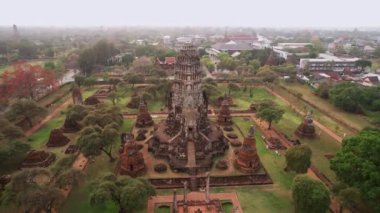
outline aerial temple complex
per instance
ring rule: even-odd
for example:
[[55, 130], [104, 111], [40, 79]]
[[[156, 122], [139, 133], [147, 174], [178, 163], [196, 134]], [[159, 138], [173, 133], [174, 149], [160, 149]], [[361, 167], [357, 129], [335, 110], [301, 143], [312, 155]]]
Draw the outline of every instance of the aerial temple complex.
[[194, 46], [190, 44], [185, 44], [176, 57], [175, 72], [175, 79], [167, 99], [167, 106], [169, 111], [167, 119], [157, 124], [153, 133], [153, 136], [149, 142], [149, 149], [155, 156], [167, 159], [171, 168], [175, 171], [181, 171], [195, 174], [200, 171], [206, 171], [211, 168], [214, 156], [222, 155], [228, 147], [227, 141], [223, 134], [223, 132], [217, 124], [209, 120], [207, 116], [208, 100], [207, 94], [201, 90], [201, 70], [200, 59]]

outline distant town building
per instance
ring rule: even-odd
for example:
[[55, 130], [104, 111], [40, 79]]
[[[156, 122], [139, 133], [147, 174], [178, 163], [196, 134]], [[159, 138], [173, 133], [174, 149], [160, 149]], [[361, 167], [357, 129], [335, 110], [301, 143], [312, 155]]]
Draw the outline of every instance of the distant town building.
[[294, 55], [302, 57], [309, 55], [309, 47], [313, 45], [312, 43], [279, 43], [275, 46], [273, 46], [273, 51], [280, 57], [286, 60], [287, 60], [289, 56]]
[[351, 71], [357, 71], [357, 69], [356, 62], [361, 59], [357, 58], [342, 58], [327, 54], [319, 54], [318, 58], [314, 59], [306, 58], [301, 58], [300, 61], [299, 67], [303, 70], [322, 72], [328, 72], [332, 71], [336, 72]]

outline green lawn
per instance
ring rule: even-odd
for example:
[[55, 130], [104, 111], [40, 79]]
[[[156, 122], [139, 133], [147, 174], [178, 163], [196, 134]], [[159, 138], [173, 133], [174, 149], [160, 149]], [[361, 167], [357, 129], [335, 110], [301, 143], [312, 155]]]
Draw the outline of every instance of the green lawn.
[[38, 102], [41, 106], [45, 106], [52, 103], [53, 102], [55, 102], [55, 105], [58, 105], [71, 96], [71, 95], [70, 91], [72, 87], [72, 83], [69, 83], [64, 85], [58, 89], [54, 91], [48, 95], [40, 99]]
[[[274, 97], [268, 93], [267, 93], [265, 89], [256, 87], [253, 88], [252, 89], [251, 87], [253, 96], [251, 98], [249, 94], [250, 87], [245, 92], [242, 87], [239, 91], [231, 91], [231, 92], [230, 96], [233, 98], [234, 104], [237, 106], [231, 107], [231, 110], [247, 110], [253, 102], [260, 100], [269, 99], [274, 99]], [[224, 94], [225, 91], [228, 91], [227, 86], [227, 84], [218, 84], [218, 89], [220, 93], [220, 94]], [[215, 99], [218, 97], [212, 96], [211, 99]]]
[[[90, 183], [103, 174], [108, 173], [113, 173], [115, 169], [117, 161], [110, 162], [108, 156], [102, 153], [101, 155], [93, 159], [89, 159], [89, 163], [85, 170], [86, 178], [85, 183], [78, 187], [74, 188], [70, 195], [65, 202], [59, 212], [65, 212], [69, 213], [74, 212], [92, 212], [96, 213], [109, 212], [118, 212], [118, 207], [111, 203], [107, 203], [105, 209], [97, 207], [92, 207], [89, 202], [90, 190]], [[131, 131], [134, 124], [134, 120], [124, 120], [123, 127], [123, 131], [127, 132]], [[118, 157], [117, 150], [118, 146], [115, 146], [113, 150], [113, 156]], [[143, 208], [140, 213], [145, 212]]]
[[[329, 178], [330, 180], [335, 181], [336, 177], [333, 171], [329, 168], [330, 166], [329, 160], [327, 159], [325, 155], [335, 155], [340, 148], [340, 144], [328, 135], [320, 130], [316, 126], [316, 130], [318, 135], [315, 139], [300, 139], [301, 143], [305, 143], [309, 145], [313, 152], [312, 158], [312, 162], [314, 166]], [[253, 88], [253, 96], [250, 100], [254, 102], [255, 101], [263, 100], [267, 99], [274, 100], [285, 112], [281, 120], [276, 124], [274, 124], [274, 127], [291, 138], [296, 138], [294, 132], [298, 126], [303, 120], [302, 116], [295, 112], [284, 102], [280, 99], [274, 96], [262, 88]], [[244, 102], [249, 99], [249, 92], [245, 93], [242, 91], [237, 92], [238, 96], [233, 96], [235, 103], [241, 103], [240, 98]], [[243, 107], [238, 105], [236, 108], [241, 108]], [[222, 87], [226, 85], [222, 85]]]
[[351, 126], [357, 130], [360, 130], [368, 126], [372, 126], [368, 119], [368, 117], [356, 114], [346, 112], [332, 105], [329, 101], [314, 95], [313, 90], [309, 86], [298, 83], [283, 83], [281, 84], [294, 93], [302, 93], [302, 98], [309, 102], [318, 107], [317, 109], [302, 101], [303, 100], [298, 101], [293, 95], [282, 89], [275, 90], [286, 98], [301, 109], [307, 106], [307, 108], [312, 109], [314, 113], [315, 117], [317, 117], [320, 122], [324, 124], [334, 131], [339, 125], [338, 132], [341, 136], [345, 133], [349, 135], [353, 134], [353, 132], [338, 123], [334, 120], [332, 118], [336, 119]]
[[59, 116], [54, 118], [47, 123], [40, 129], [28, 138], [27, 140], [30, 144], [33, 149], [38, 149], [43, 147], [47, 141], [49, 137], [50, 133], [52, 129], [61, 127], [62, 126], [65, 119], [65, 116], [63, 112], [59, 115]]

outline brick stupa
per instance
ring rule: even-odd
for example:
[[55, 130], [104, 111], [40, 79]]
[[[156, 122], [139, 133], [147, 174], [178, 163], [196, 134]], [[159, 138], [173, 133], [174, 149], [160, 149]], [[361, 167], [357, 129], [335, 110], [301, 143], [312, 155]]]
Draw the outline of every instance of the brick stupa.
[[80, 88], [80, 87], [76, 85], [73, 87], [72, 94], [72, 99], [74, 104], [83, 104], [83, 100]]
[[233, 124], [233, 123], [229, 107], [229, 102], [226, 94], [225, 97], [221, 104], [220, 110], [218, 114], [218, 119], [217, 121], [219, 125], [224, 126], [228, 126]]
[[242, 147], [240, 148], [238, 156], [235, 162], [238, 169], [245, 173], [256, 173], [260, 168], [260, 160], [257, 154], [256, 146], [256, 142], [254, 136], [254, 128], [255, 127], [251, 126], [248, 133], [247, 137], [244, 140]]
[[313, 138], [314, 138], [316, 133], [315, 132], [315, 128], [313, 123], [312, 114], [309, 112], [305, 117], [304, 121], [299, 125], [295, 132], [296, 135], [300, 137]]
[[63, 133], [62, 129], [53, 129], [50, 134], [49, 139], [46, 145], [48, 147], [60, 147], [65, 146], [68, 142], [69, 144], [70, 139], [66, 137]]
[[150, 114], [148, 111], [147, 107], [143, 100], [142, 96], [140, 96], [140, 101], [139, 110], [136, 121], [136, 125], [135, 126], [139, 128], [143, 128], [150, 127], [154, 125], [154, 123]]
[[140, 151], [139, 153], [139, 148], [133, 137], [133, 135], [125, 135], [123, 139], [124, 141], [123, 149], [120, 155], [119, 168], [119, 173], [122, 175], [128, 175], [134, 177], [135, 177], [145, 172], [145, 168], [146, 169], [144, 160], [143, 155]]

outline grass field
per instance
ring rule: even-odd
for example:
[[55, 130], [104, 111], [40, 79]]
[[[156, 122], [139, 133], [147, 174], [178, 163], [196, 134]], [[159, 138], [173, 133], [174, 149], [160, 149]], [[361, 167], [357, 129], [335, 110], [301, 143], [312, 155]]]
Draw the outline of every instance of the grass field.
[[[307, 105], [307, 107], [313, 109], [317, 118], [324, 124], [334, 131], [337, 125], [341, 129], [338, 133], [342, 134], [344, 130], [348, 134], [352, 134], [352, 132], [341, 125], [339, 125], [336, 121], [332, 120], [329, 116], [348, 124], [357, 130], [361, 131], [360, 130], [368, 126], [372, 126], [368, 119], [368, 117], [361, 115], [346, 112], [334, 106], [327, 100], [321, 98], [315, 95], [314, 94], [312, 89], [306, 85], [303, 85], [299, 83], [283, 83], [281, 84], [291, 91], [302, 94], [302, 98], [314, 105], [318, 106], [318, 109], [311, 106], [304, 102], [300, 103], [300, 102], [295, 101], [295, 97], [284, 90], [276, 90], [276, 92], [279, 92], [291, 101], [296, 105]], [[319, 109], [323, 109], [323, 114]], [[325, 114], [328, 113], [328, 116]]]
[[[91, 190], [90, 183], [103, 174], [109, 173], [113, 173], [115, 169], [117, 161], [110, 162], [108, 156], [102, 153], [102, 154], [92, 159], [89, 159], [89, 163], [85, 171], [86, 177], [85, 182], [81, 185], [73, 189], [69, 197], [68, 197], [59, 212], [65, 212], [69, 213], [74, 212], [92, 212], [96, 213], [109, 212], [118, 212], [118, 207], [111, 203], [107, 203], [104, 209], [97, 207], [93, 207], [90, 205], [89, 198]], [[134, 124], [134, 120], [124, 120], [122, 131], [129, 132], [132, 128]], [[117, 145], [113, 150], [113, 156], [118, 157], [117, 150]], [[140, 213], [145, 212], [143, 208]]]
[[[335, 181], [336, 179], [334, 172], [329, 168], [330, 166], [329, 160], [327, 159], [325, 155], [335, 155], [340, 148], [340, 144], [328, 135], [320, 130], [316, 127], [318, 135], [315, 139], [300, 139], [301, 143], [305, 143], [309, 145], [313, 153], [312, 157], [312, 161], [313, 165], [330, 179], [330, 180]], [[267, 92], [266, 89], [254, 87], [253, 90], [253, 96], [250, 100], [254, 102], [255, 101], [268, 99], [273, 100], [283, 109], [286, 110], [282, 118], [279, 123], [274, 125], [279, 131], [285, 134], [291, 138], [296, 138], [294, 132], [303, 119], [300, 115], [295, 112], [285, 103], [280, 99]], [[249, 93], [242, 92], [238, 92], [239, 96], [233, 96], [235, 102], [239, 103], [239, 100], [242, 99], [245, 101], [249, 99]], [[237, 108], [242, 108], [242, 106], [237, 106]]]
[[58, 105], [68, 98], [71, 97], [71, 93], [70, 91], [73, 85], [71, 84], [73, 83], [68, 83], [44, 97], [39, 100], [38, 103], [42, 106], [48, 106], [46, 105], [53, 103], [51, 102], [56, 102], [53, 104]]

